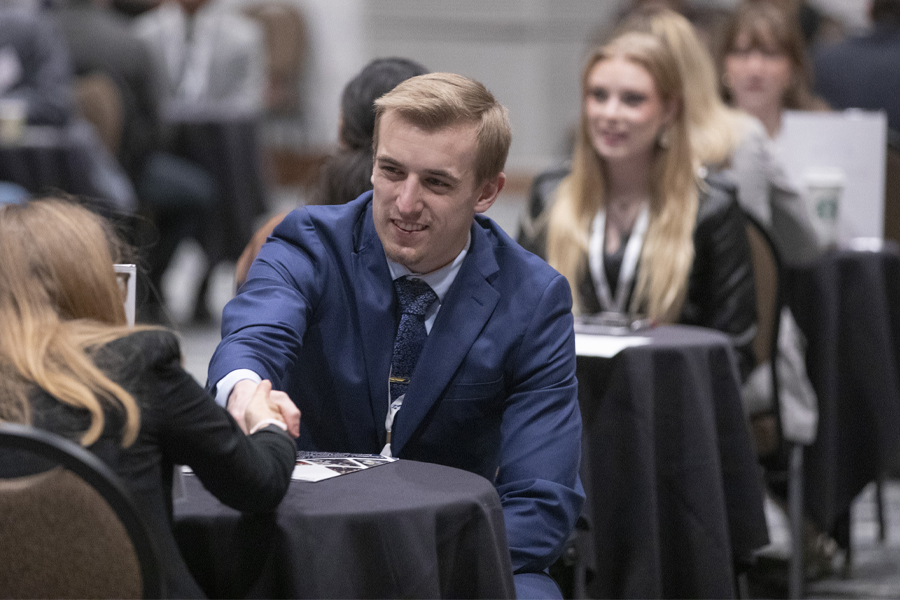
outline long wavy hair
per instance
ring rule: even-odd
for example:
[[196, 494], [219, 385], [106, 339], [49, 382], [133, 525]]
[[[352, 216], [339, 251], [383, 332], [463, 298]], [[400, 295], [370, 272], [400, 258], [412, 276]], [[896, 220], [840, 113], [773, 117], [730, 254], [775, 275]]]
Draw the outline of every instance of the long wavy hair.
[[688, 134], [688, 124], [681, 97], [682, 84], [674, 57], [659, 39], [647, 33], [625, 32], [591, 53], [582, 74], [582, 108], [570, 173], [559, 186], [547, 223], [547, 260], [569, 281], [575, 300], [575, 313], [582, 311], [578, 291], [586, 272], [590, 227], [595, 214], [605, 206], [605, 164], [591, 143], [588, 118], [585, 110], [588, 78], [594, 67], [602, 61], [620, 57], [644, 68], [651, 76], [663, 102], [676, 102], [678, 106], [675, 116], [667, 128], [667, 143], [657, 145], [649, 176], [651, 192], [649, 225], [640, 257], [640, 264], [634, 293], [628, 308], [630, 313], [642, 313], [658, 322], [674, 322], [678, 317], [686, 294], [687, 282], [694, 255], [692, 236], [698, 205], [696, 167]]
[[121, 257], [123, 246], [109, 224], [83, 207], [60, 198], [46, 198], [0, 208], [0, 321], [4, 325], [0, 337], [0, 421], [31, 423], [30, 395], [41, 389], [63, 404], [86, 410], [90, 415], [90, 425], [80, 439], [85, 447], [97, 441], [104, 429], [104, 405], [111, 405], [121, 410], [125, 416], [121, 442], [127, 447], [135, 440], [139, 429], [139, 408], [131, 395], [99, 369], [92, 360], [92, 352], [102, 345], [134, 332], [127, 326], [122, 292], [113, 266]]
[[682, 82], [682, 94], [692, 148], [699, 161], [704, 165], [718, 167], [727, 167], [734, 151], [748, 130], [750, 117], [744, 112], [726, 105], [719, 94], [716, 70], [713, 58], [691, 23], [684, 16], [670, 9], [654, 7], [635, 10], [618, 26], [617, 32], [639, 31], [654, 35], [664, 43], [675, 60]]

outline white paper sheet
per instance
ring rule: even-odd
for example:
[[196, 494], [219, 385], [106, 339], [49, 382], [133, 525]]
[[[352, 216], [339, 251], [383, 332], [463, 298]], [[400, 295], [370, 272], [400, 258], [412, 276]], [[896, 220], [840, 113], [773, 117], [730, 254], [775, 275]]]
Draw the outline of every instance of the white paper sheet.
[[580, 333], [575, 333], [576, 354], [579, 356], [610, 358], [614, 356], [624, 349], [629, 347], [650, 344], [650, 337], [634, 336], [623, 336], [603, 335]]

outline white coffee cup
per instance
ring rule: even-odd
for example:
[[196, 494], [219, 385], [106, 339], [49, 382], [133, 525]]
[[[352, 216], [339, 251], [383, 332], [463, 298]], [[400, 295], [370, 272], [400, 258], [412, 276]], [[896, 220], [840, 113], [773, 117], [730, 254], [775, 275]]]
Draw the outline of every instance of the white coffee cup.
[[846, 174], [842, 169], [835, 167], [819, 167], [806, 170], [803, 174], [803, 178], [806, 188], [807, 205], [820, 240], [825, 246], [832, 246], [838, 244], [838, 221], [840, 210], [841, 199], [846, 182]]
[[27, 104], [24, 99], [12, 98], [0, 98], [0, 143], [7, 144], [14, 144], [19, 142], [23, 137], [27, 116]]

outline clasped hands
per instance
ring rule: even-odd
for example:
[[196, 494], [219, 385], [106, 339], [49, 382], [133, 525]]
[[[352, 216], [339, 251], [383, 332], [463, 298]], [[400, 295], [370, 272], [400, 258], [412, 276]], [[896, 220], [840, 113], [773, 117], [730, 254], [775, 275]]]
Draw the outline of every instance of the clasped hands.
[[300, 411], [286, 393], [272, 390], [272, 383], [268, 380], [263, 380], [259, 384], [247, 379], [237, 382], [232, 390], [227, 403], [227, 408], [245, 434], [250, 433], [259, 422], [266, 420], [275, 420], [284, 424], [288, 433], [294, 438], [299, 437]]

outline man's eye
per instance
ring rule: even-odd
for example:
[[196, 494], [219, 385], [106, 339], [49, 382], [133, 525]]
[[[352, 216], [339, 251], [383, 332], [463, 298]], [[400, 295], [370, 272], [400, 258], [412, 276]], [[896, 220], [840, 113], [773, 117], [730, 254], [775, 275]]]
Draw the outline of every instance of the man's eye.
[[441, 189], [446, 189], [450, 187], [450, 184], [445, 181], [438, 179], [431, 178], [426, 181], [430, 186]]

